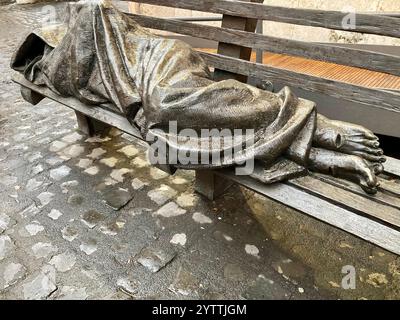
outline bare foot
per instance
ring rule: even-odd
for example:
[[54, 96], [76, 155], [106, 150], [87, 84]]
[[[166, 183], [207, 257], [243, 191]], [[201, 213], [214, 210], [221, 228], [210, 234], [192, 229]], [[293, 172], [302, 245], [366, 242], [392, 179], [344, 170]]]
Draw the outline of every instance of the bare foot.
[[359, 184], [365, 192], [372, 194], [376, 193], [378, 184], [375, 171], [366, 160], [358, 156], [345, 154], [325, 149], [312, 148], [310, 154], [310, 169], [319, 172], [328, 174], [355, 182]]
[[314, 144], [315, 146], [344, 153], [358, 156], [370, 162], [372, 167], [377, 173], [383, 170], [383, 165], [378, 165], [386, 161], [385, 157], [383, 155], [383, 151], [379, 146], [379, 139], [370, 130], [358, 125], [340, 121], [331, 120], [319, 114], [318, 113], [317, 122], [317, 127], [314, 138]]

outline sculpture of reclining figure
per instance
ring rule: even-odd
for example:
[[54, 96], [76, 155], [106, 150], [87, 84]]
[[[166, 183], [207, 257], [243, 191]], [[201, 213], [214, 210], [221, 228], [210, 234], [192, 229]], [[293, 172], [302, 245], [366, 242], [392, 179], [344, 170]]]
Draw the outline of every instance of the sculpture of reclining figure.
[[[138, 25], [133, 18], [120, 12], [107, 1], [81, 2], [68, 5], [69, 19], [65, 24], [52, 25], [33, 32], [25, 39], [14, 55], [11, 65], [14, 69], [23, 73], [27, 79], [37, 85], [45, 86], [62, 96], [72, 96], [89, 105], [112, 103], [131, 123], [139, 128], [145, 140], [150, 134], [177, 151], [196, 152], [206, 158], [230, 149], [218, 161], [210, 163], [173, 163], [175, 168], [194, 169], [214, 169], [236, 165], [253, 158], [266, 169], [264, 174], [252, 176], [266, 183], [293, 177], [296, 173], [289, 164], [294, 163], [299, 167], [325, 173], [355, 181], [367, 192], [376, 193], [377, 181], [376, 175], [382, 172], [385, 159], [377, 137], [369, 130], [357, 125], [330, 120], [317, 113], [313, 102], [298, 98], [286, 87], [279, 93], [271, 93], [234, 80], [213, 81], [209, 69], [199, 54], [188, 45], [180, 41], [156, 36]], [[187, 128], [199, 133], [202, 129], [254, 129], [254, 143], [241, 150], [235, 148], [242, 145], [244, 141], [204, 146], [199, 143], [209, 138], [193, 139], [189, 145], [186, 139], [178, 134], [167, 132], [170, 122], [176, 122], [178, 129]], [[268, 175], [268, 169], [273, 167], [282, 174]]]

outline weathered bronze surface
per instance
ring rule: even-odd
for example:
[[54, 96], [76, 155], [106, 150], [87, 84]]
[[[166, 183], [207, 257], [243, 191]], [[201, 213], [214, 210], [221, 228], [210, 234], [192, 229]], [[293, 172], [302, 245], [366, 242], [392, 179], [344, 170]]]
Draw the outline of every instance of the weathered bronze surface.
[[[257, 160], [257, 169], [251, 176], [264, 182], [269, 183], [290, 178], [308, 169], [319, 171], [355, 181], [367, 192], [375, 193], [377, 184], [376, 174], [383, 172], [384, 157], [377, 137], [370, 131], [360, 126], [328, 119], [316, 113], [315, 103], [296, 97], [287, 86], [278, 95], [234, 80], [213, 81], [210, 71], [201, 57], [188, 45], [180, 41], [159, 37], [139, 26], [134, 19], [123, 14], [107, 1], [71, 3], [68, 8], [68, 19], [64, 24], [50, 26], [33, 32], [26, 38], [13, 57], [12, 68], [24, 73], [26, 78], [37, 85], [46, 86], [61, 96], [73, 96], [87, 104], [112, 103], [132, 124], [139, 127], [145, 139], [150, 134], [179, 152], [196, 152], [204, 158], [216, 153], [222, 154], [220, 161], [207, 164], [183, 164], [178, 162], [174, 167], [190, 169], [214, 169], [233, 165], [253, 158]], [[244, 144], [239, 140], [223, 144], [223, 137], [219, 144], [202, 147], [202, 138], [190, 139], [167, 131], [171, 121], [176, 121], [178, 129], [192, 129], [196, 132], [206, 129], [253, 129], [255, 142], [244, 149], [234, 148]], [[266, 170], [259, 171], [260, 163]], [[232, 150], [231, 155], [223, 151]]]

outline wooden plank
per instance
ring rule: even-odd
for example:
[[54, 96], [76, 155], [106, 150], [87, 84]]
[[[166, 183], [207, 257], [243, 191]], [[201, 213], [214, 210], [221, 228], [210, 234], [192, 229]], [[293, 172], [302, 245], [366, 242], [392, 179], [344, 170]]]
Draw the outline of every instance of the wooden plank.
[[128, 120], [123, 116], [110, 111], [103, 108], [99, 106], [89, 106], [72, 97], [62, 97], [56, 94], [49, 89], [45, 87], [40, 87], [33, 84], [27, 80], [20, 74], [16, 72], [12, 78], [13, 81], [40, 94], [64, 105], [84, 115], [110, 125], [122, 131], [132, 135], [137, 138], [143, 140], [139, 130], [130, 124]]
[[396, 112], [400, 112], [400, 93], [396, 92], [363, 87], [337, 81], [325, 79], [318, 77], [294, 72], [265, 65], [249, 62], [234, 58], [203, 52], [199, 52], [209, 65], [232, 72], [243, 74], [265, 80], [287, 84], [288, 86], [300, 88], [309, 91], [328, 95], [337, 98], [357, 103], [369, 105], [374, 107]]
[[345, 30], [355, 32], [374, 34], [400, 38], [400, 19], [389, 16], [374, 14], [356, 13], [356, 23], [353, 29], [348, 30], [342, 24], [343, 18], [347, 17], [347, 13], [336, 11], [330, 11], [306, 9], [288, 8], [276, 6], [272, 6], [255, 3], [248, 3], [240, 1], [230, 0], [141, 0], [138, 2], [156, 5], [215, 13], [224, 14], [234, 16], [251, 18], [300, 25], [325, 28], [336, 30]]
[[400, 160], [390, 157], [386, 157], [387, 160], [386, 161], [384, 164], [385, 172], [396, 176], [399, 177], [400, 177]]
[[[210, 200], [214, 200], [215, 198], [224, 193], [224, 191], [232, 185], [231, 181], [218, 176], [217, 177], [213, 170], [196, 170], [195, 191], [205, 196]], [[251, 32], [254, 32], [257, 24], [257, 20], [238, 17], [227, 15], [223, 15], [222, 22], [222, 27], [239, 30], [243, 30]], [[218, 42], [218, 53], [224, 55], [249, 61], [251, 57], [252, 49], [228, 43], [222, 42]], [[218, 81], [226, 79], [235, 79], [242, 82], [247, 82], [247, 76], [240, 74], [231, 73], [223, 70], [215, 68], [214, 73], [214, 79]], [[254, 2], [261, 0], [245, 0]]]
[[380, 178], [379, 181], [380, 185], [377, 187], [384, 192], [386, 192], [392, 194], [398, 198], [400, 203], [400, 183], [390, 180]]
[[388, 193], [382, 188], [378, 187], [378, 192], [374, 195], [370, 195], [365, 192], [356, 184], [349, 181], [333, 177], [328, 175], [316, 173], [312, 173], [313, 177], [322, 181], [338, 188], [341, 188], [348, 191], [365, 198], [368, 200], [371, 200], [387, 206], [390, 206], [397, 209], [400, 209], [400, 199], [397, 195], [393, 195], [393, 193]]
[[[218, 43], [218, 47], [217, 52], [222, 55], [237, 58], [248, 61], [251, 59], [252, 47], [250, 46], [244, 46], [240, 44], [233, 44], [229, 41], [223, 41], [226, 40], [230, 40], [227, 38], [220, 38]], [[224, 14], [222, 18], [221, 27], [225, 29], [241, 31], [247, 33], [254, 33], [256, 29], [257, 24], [257, 20], [234, 16]], [[226, 79], [235, 79], [242, 82], [247, 83], [247, 76], [240, 74], [235, 74], [219, 69], [215, 69], [214, 74], [214, 79], [219, 81]], [[261, 2], [264, 0], [243, 0], [249, 2]]]
[[400, 232], [385, 225], [340, 207], [316, 196], [307, 193], [295, 187], [279, 183], [271, 185], [267, 185], [256, 181], [247, 176], [236, 176], [235, 173], [229, 170], [223, 170], [217, 173], [224, 177], [231, 179], [237, 183], [258, 193], [306, 214], [321, 221], [343, 230], [363, 239], [379, 246], [396, 254], [400, 254]]
[[[217, 52], [227, 56], [249, 60], [251, 51], [240, 55], [230, 53], [233, 50], [241, 50], [238, 46], [242, 46], [277, 53], [303, 57], [316, 60], [329, 62], [372, 70], [400, 76], [400, 57], [393, 55], [364, 50], [319, 43], [313, 43], [287, 39], [278, 38], [260, 34], [252, 33], [241, 30], [234, 30], [234, 24], [231, 20], [244, 18], [229, 17], [229, 24], [223, 20], [221, 28], [212, 26], [203, 25], [182, 21], [152, 17], [141, 15], [126, 13], [134, 18], [143, 27], [172, 32], [199, 38], [220, 41], [219, 48], [230, 48], [226, 53]], [[236, 21], [239, 27], [245, 27], [240, 25], [240, 21]], [[228, 47], [226, 44], [232, 44], [237, 45]]]
[[291, 180], [287, 182], [288, 185], [295, 186], [303, 190], [338, 206], [353, 211], [358, 211], [359, 214], [366, 215], [388, 223], [396, 227], [400, 227], [400, 209], [396, 208], [374, 201], [372, 197], [368, 198], [353, 192], [337, 187], [336, 187], [321, 180], [316, 179], [310, 176], [306, 176], [300, 178]]

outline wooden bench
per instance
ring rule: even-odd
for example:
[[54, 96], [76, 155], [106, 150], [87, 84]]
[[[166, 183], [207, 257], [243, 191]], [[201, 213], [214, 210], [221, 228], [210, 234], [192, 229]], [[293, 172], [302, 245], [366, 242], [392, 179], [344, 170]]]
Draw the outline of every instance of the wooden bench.
[[[400, 93], [395, 90], [370, 88], [282, 69], [249, 61], [253, 49], [285, 54], [361, 68], [400, 77], [400, 57], [368, 51], [323, 44], [318, 44], [282, 39], [254, 33], [258, 20], [267, 20], [340, 30], [344, 13], [274, 7], [261, 4], [261, 0], [244, 1], [210, 0], [141, 0], [140, 3], [152, 4], [222, 14], [222, 27], [217, 27], [197, 24], [185, 21], [131, 14], [144, 27], [171, 32], [219, 42], [217, 54], [202, 51], [201, 54], [208, 64], [215, 69], [214, 75], [216, 80], [231, 78], [246, 82], [248, 76], [275, 82], [285, 83], [291, 86], [395, 112], [400, 112]], [[380, 178], [380, 186], [377, 194], [372, 196], [365, 193], [355, 184], [325, 175], [312, 173], [308, 176], [272, 185], [265, 185], [245, 176], [236, 176], [232, 169], [209, 171], [200, 170], [196, 172], [196, 190], [210, 199], [214, 199], [234, 182], [313, 217], [350, 233], [397, 254], [400, 254], [400, 161], [389, 157], [385, 168], [385, 172]], [[36, 86], [23, 78], [20, 74], [16, 74], [13, 80], [22, 86], [22, 95], [29, 101], [34, 102], [38, 93], [75, 110], [80, 128], [88, 134], [95, 134], [114, 127], [140, 139], [140, 133], [120, 114], [108, 106], [86, 106], [74, 98], [60, 97], [46, 88]], [[356, 29], [351, 31], [396, 37], [400, 37], [400, 19], [389, 16], [362, 14], [358, 14]]]

